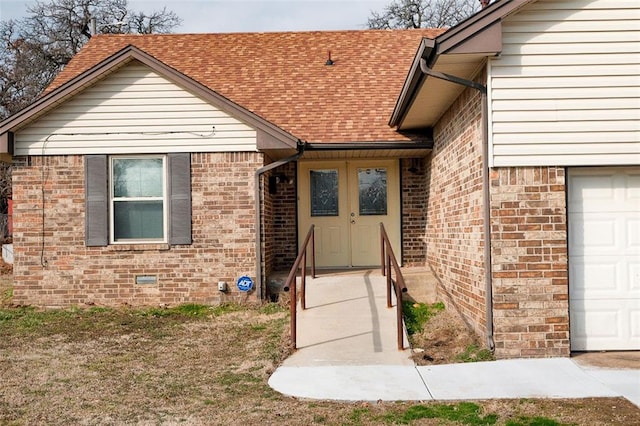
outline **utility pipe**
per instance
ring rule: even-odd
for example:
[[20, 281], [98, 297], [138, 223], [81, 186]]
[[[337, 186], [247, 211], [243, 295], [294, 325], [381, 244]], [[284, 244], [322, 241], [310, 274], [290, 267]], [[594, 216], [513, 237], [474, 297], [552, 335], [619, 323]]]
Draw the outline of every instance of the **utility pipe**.
[[262, 262], [261, 241], [261, 198], [261, 176], [265, 173], [278, 167], [297, 160], [303, 155], [305, 146], [304, 144], [300, 143], [298, 145], [298, 152], [294, 155], [271, 163], [256, 170], [255, 175], [255, 197], [256, 233], [256, 240], [255, 244], [256, 252], [256, 287], [258, 299], [262, 300], [263, 296], [262, 289], [262, 283], [263, 285], [261, 262]]
[[420, 68], [423, 73], [430, 76], [477, 90], [481, 93], [482, 139], [482, 166], [483, 208], [484, 244], [485, 282], [485, 308], [488, 347], [493, 351], [495, 347], [493, 331], [493, 303], [491, 249], [490, 202], [489, 176], [488, 157], [488, 110], [487, 87], [474, 81], [469, 80], [432, 70], [428, 65], [425, 59], [421, 57], [420, 64]]

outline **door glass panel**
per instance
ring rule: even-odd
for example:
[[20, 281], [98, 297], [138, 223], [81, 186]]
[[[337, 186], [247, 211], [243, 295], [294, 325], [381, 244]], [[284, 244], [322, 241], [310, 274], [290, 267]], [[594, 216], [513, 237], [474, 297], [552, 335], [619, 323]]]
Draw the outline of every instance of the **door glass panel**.
[[359, 214], [362, 216], [383, 215], [387, 215], [387, 170], [384, 168], [358, 168], [359, 202]]
[[311, 216], [339, 216], [338, 205], [338, 170], [332, 170], [310, 170], [310, 177], [311, 211]]

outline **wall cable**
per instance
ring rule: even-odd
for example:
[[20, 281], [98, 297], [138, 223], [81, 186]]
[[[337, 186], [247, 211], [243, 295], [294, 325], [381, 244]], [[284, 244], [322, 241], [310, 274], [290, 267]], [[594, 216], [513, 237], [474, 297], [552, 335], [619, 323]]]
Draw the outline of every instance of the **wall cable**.
[[47, 267], [48, 263], [45, 257], [45, 248], [46, 228], [45, 223], [46, 215], [45, 211], [46, 203], [46, 185], [49, 173], [48, 162], [47, 158], [45, 154], [47, 143], [55, 136], [100, 136], [123, 135], [157, 136], [177, 134], [187, 134], [203, 138], [213, 137], [215, 134], [215, 126], [212, 126], [211, 133], [205, 134], [192, 131], [156, 131], [152, 132], [148, 131], [136, 132], [119, 131], [111, 132], [95, 132], [91, 133], [81, 132], [59, 133], [53, 133], [48, 135], [43, 142], [41, 150], [41, 155], [42, 161], [41, 165], [42, 169], [41, 174], [41, 194], [42, 198], [41, 207], [41, 217], [42, 221], [41, 234], [41, 248], [40, 263], [43, 268]]
[[46, 230], [45, 226], [46, 188], [46, 183], [48, 179], [48, 173], [49, 171], [47, 165], [48, 161], [45, 155], [46, 146], [53, 134], [50, 134], [44, 141], [42, 146], [41, 155], [41, 165], [42, 169], [41, 174], [41, 190], [42, 202], [41, 217], [42, 221], [41, 238], [41, 251], [40, 262], [42, 267], [44, 268], [48, 266], [48, 262], [45, 258], [45, 244]]

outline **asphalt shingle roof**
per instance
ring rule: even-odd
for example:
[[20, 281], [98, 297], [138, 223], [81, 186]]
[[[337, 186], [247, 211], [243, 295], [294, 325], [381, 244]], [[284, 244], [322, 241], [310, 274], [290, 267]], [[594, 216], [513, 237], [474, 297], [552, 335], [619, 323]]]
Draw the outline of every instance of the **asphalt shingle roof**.
[[[52, 90], [129, 45], [133, 45], [173, 68], [304, 141], [313, 143], [384, 142], [411, 140], [408, 136], [403, 135], [388, 126], [388, 122], [422, 37], [435, 38], [442, 30], [425, 29], [421, 30], [378, 30], [311, 32], [202, 34], [144, 35], [101, 35], [94, 37], [72, 60], [50, 86]], [[330, 51], [334, 65], [325, 65]]]

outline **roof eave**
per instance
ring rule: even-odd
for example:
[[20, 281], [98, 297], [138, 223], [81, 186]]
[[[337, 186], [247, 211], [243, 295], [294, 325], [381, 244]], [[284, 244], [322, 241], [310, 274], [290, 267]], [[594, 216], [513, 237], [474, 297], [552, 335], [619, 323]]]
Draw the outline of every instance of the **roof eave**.
[[429, 64], [434, 57], [436, 44], [434, 39], [423, 38], [413, 61], [407, 77], [404, 83], [398, 100], [392, 113], [389, 123], [392, 127], [397, 126], [402, 122], [408, 108], [411, 104], [416, 92], [425, 76], [420, 70], [420, 60], [425, 59]]
[[[418, 92], [426, 82], [427, 77], [420, 68], [420, 60], [425, 59], [430, 69], [435, 67], [440, 55], [467, 55], [469, 61], [476, 61], [477, 55], [490, 56], [498, 55], [502, 50], [502, 19], [536, 0], [503, 0], [495, 2], [438, 36], [434, 40], [426, 39], [431, 41], [431, 45], [421, 44], [395, 106], [389, 124], [400, 129], [405, 118]], [[443, 99], [443, 108], [447, 107]], [[430, 123], [431, 127], [436, 123]]]

